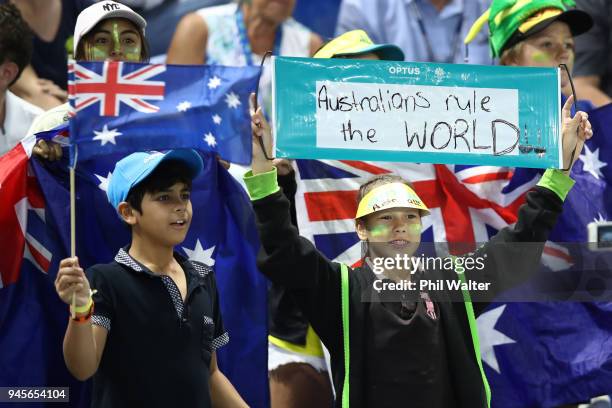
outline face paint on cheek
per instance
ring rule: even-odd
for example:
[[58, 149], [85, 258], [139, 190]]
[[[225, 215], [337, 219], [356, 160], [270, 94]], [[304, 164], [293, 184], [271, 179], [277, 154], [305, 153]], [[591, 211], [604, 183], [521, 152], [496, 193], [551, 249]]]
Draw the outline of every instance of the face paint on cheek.
[[408, 227], [408, 231], [411, 235], [415, 235], [416, 236], [421, 234], [422, 230], [422, 226], [419, 222], [418, 224], [409, 224]]
[[375, 225], [370, 231], [370, 235], [374, 238], [380, 237], [389, 234], [390, 230], [389, 226], [383, 225]]
[[125, 61], [134, 62], [140, 62], [141, 60], [141, 48], [137, 46], [126, 46], [125, 49], [124, 55], [124, 59]]
[[532, 55], [532, 60], [537, 63], [550, 63], [551, 59], [549, 55], [543, 52], [534, 52]]
[[102, 61], [106, 60], [109, 56], [109, 54], [106, 48], [102, 46], [93, 45], [89, 43], [85, 43], [85, 56], [87, 61]]

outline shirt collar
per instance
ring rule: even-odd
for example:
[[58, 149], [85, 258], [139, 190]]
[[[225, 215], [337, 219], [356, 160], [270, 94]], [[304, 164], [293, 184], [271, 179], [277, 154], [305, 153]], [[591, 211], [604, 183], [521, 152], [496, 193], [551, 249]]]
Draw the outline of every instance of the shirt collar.
[[[440, 18], [444, 18], [452, 16], [456, 14], [462, 13], [464, 9], [464, 0], [450, 0], [448, 4], [444, 6], [440, 13]], [[418, 3], [429, 2], [429, 0], [403, 0], [406, 5], [416, 2]], [[421, 4], [416, 4], [419, 5]]]
[[[189, 277], [203, 278], [213, 270], [208, 266], [199, 262], [192, 262], [180, 253], [174, 252], [174, 256]], [[119, 250], [114, 259], [116, 262], [129, 268], [133, 271], [146, 274], [150, 276], [160, 276], [151, 271], [132, 257], [129, 253], [130, 244], [125, 247], [120, 249]]]

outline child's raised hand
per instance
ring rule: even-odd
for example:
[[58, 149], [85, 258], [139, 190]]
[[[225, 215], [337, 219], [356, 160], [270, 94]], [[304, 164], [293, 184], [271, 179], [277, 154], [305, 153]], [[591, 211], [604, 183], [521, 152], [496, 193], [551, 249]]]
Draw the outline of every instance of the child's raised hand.
[[[588, 118], [588, 114], [579, 110], [572, 118], [571, 113], [571, 108], [573, 101], [573, 96], [569, 96], [562, 110], [562, 132], [563, 154], [563, 168], [568, 170], [564, 172], [568, 175], [571, 168], [578, 158], [583, 147], [585, 141], [591, 138], [593, 134], [592, 128]], [[574, 157], [572, 157], [572, 153], [575, 149]]]
[[[269, 125], [263, 114], [261, 107], [254, 109], [255, 103], [255, 95], [253, 92], [250, 97], [250, 105], [252, 137], [252, 169], [254, 175], [270, 171], [273, 169], [273, 161], [266, 158], [266, 155], [270, 158], [273, 157], [272, 148], [273, 143], [272, 140], [271, 130]], [[261, 137], [266, 150], [266, 154], [262, 150], [260, 142]]]
[[89, 302], [90, 294], [90, 286], [82, 268], [81, 269], [78, 263], [78, 258], [65, 258], [60, 262], [59, 269], [55, 282], [55, 287], [58, 294], [64, 303], [71, 305], [73, 291], [75, 294], [76, 307], [84, 306]]

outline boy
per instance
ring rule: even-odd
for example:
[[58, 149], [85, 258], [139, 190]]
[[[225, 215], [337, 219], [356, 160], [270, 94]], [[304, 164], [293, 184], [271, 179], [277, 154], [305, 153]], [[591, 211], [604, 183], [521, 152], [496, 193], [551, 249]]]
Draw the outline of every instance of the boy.
[[202, 170], [202, 159], [194, 150], [173, 150], [166, 153], [133, 153], [117, 163], [107, 191], [108, 199], [124, 222], [132, 229], [132, 243], [119, 251], [112, 263], [92, 266], [85, 276], [75, 257], [62, 260], [55, 284], [59, 296], [66, 304], [71, 304], [73, 292], [76, 299], [75, 318], [70, 318], [64, 340], [64, 357], [69, 371], [81, 381], [93, 376], [92, 407], [196, 407], [224, 406], [241, 407], [247, 406], [224, 375], [218, 370], [215, 350], [230, 341], [223, 328], [213, 270], [201, 263], [190, 261], [172, 250], [185, 239], [192, 217], [190, 196], [191, 182]]
[[[261, 150], [257, 139], [261, 137], [268, 148], [273, 145], [269, 127], [260, 110], [252, 114], [253, 146], [252, 172], [245, 174], [245, 180], [255, 209], [262, 245], [258, 260], [261, 270], [274, 282], [285, 286], [293, 295], [314, 329], [330, 352], [337, 407], [387, 407], [410, 406], [484, 408], [490, 404], [490, 394], [480, 359], [475, 317], [484, 310], [484, 304], [461, 303], [447, 291], [434, 295], [423, 291], [415, 302], [403, 301], [365, 302], [360, 296], [370, 291], [377, 280], [369, 261], [348, 272], [346, 267], [328, 260], [308, 241], [298, 236], [289, 219], [289, 204], [276, 184], [276, 171]], [[486, 268], [481, 276], [465, 271], [467, 278], [482, 278], [496, 287], [502, 281], [517, 282], [539, 258], [542, 246], [562, 209], [563, 200], [573, 184], [566, 171], [548, 169], [535, 189], [527, 194], [526, 203], [521, 207], [516, 225], [502, 230], [490, 241], [504, 245], [505, 254], [494, 250], [490, 243], [465, 258], [486, 258]], [[378, 176], [361, 186], [356, 221], [357, 234], [367, 248], [367, 257], [376, 265], [379, 259], [389, 259], [399, 254], [413, 256], [420, 241], [421, 219], [429, 211], [407, 182], [396, 176]], [[571, 97], [563, 108], [563, 138], [564, 168], [571, 168], [586, 139], [593, 135], [586, 113], [579, 112], [572, 118], [570, 114]], [[383, 284], [412, 280], [410, 271], [390, 268], [383, 271]], [[534, 253], [522, 253], [522, 242], [533, 242]], [[443, 272], [426, 270], [424, 276], [444, 276]], [[273, 157], [269, 149], [266, 156]], [[471, 299], [471, 292], [464, 299]]]

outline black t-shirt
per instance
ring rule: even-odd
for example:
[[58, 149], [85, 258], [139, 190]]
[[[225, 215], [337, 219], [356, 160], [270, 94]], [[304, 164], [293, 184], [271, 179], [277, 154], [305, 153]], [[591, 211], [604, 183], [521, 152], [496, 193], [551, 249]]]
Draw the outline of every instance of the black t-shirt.
[[94, 296], [94, 313], [92, 323], [105, 327], [109, 332], [99, 368], [93, 378], [92, 407], [110, 407], [114, 408], [142, 406], [151, 407], [210, 407], [209, 371], [212, 352], [230, 341], [223, 327], [215, 279], [212, 269], [203, 264], [190, 261], [177, 254], [175, 256], [185, 273], [187, 281], [187, 295], [184, 303], [177, 287], [171, 278], [153, 273], [130, 256], [125, 249], [121, 249], [112, 263], [93, 266], [87, 272], [91, 285], [97, 292]]
[[[383, 292], [380, 292], [380, 300], [371, 302], [369, 306], [369, 315], [366, 325], [366, 348], [368, 352], [365, 358], [366, 387], [364, 391], [366, 406], [383, 408], [405, 406], [439, 408], [454, 406], [455, 396], [447, 362], [444, 328], [440, 321], [442, 317], [438, 306], [432, 301], [427, 293], [421, 293], [421, 299], [401, 301], [385, 301]], [[397, 293], [390, 293], [393, 298]]]

